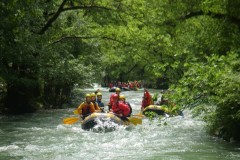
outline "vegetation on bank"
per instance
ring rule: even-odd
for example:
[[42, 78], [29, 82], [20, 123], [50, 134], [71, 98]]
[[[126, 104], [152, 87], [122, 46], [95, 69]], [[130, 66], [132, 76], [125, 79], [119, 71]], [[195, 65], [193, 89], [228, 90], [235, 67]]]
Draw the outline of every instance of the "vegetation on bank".
[[194, 109], [195, 113], [204, 113], [210, 133], [215, 133], [228, 139], [233, 138], [240, 140], [240, 104], [239, 100], [240, 76], [239, 56], [240, 36], [240, 9], [240, 2], [229, 0], [222, 1], [218, 0], [161, 0], [157, 1], [153, 0], [100, 0], [96, 1], [88, 0], [76, 0], [36, 1], [5, 0], [0, 2], [0, 16], [1, 20], [0, 29], [0, 56], [1, 60], [0, 67], [0, 112], [17, 113], [32, 112], [42, 107], [47, 108], [59, 108], [65, 103], [71, 101], [71, 92], [75, 85], [83, 86], [88, 83], [115, 80], [126, 81], [135, 79], [150, 82], [155, 88], [170, 86], [171, 93], [171, 100], [175, 103], [186, 108]]

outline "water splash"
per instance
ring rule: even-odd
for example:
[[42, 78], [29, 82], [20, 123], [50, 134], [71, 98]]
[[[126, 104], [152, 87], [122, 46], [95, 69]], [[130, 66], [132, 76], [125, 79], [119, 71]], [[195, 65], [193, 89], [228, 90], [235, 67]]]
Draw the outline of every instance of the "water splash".
[[91, 130], [91, 131], [96, 132], [110, 132], [120, 128], [124, 126], [121, 126], [108, 117], [104, 117], [106, 118], [95, 118], [95, 120], [94, 120], [96, 124]]

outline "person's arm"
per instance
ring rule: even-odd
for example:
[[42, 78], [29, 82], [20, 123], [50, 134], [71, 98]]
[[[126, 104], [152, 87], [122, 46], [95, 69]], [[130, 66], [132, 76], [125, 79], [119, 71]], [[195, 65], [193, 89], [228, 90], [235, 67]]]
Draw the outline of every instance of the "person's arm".
[[131, 108], [132, 108], [129, 102], [126, 102], [127, 105]]
[[98, 103], [95, 103], [95, 108], [94, 108], [96, 112], [101, 112], [101, 110], [99, 106], [98, 107]]
[[108, 104], [108, 109], [111, 113], [112, 111], [112, 106], [110, 102]]
[[89, 107], [90, 107], [90, 112], [92, 113], [96, 112], [95, 108], [93, 103], [91, 103]]
[[104, 103], [102, 102], [101, 101], [99, 106], [101, 110], [101, 112], [104, 112]]
[[84, 105], [84, 102], [80, 104], [77, 110], [79, 115], [82, 115], [82, 109]]
[[132, 108], [130, 104], [130, 103], [127, 102], [128, 107], [130, 110], [128, 115], [129, 117], [132, 113]]

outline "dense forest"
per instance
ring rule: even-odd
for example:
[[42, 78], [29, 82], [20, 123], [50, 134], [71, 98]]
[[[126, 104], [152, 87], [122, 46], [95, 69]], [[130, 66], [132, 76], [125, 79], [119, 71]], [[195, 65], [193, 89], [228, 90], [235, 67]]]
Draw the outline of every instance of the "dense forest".
[[240, 56], [240, 1], [226, 0], [106, 0], [41, 0], [1, 0], [0, 5], [0, 17], [1, 21], [0, 28], [0, 56], [1, 60], [0, 75], [0, 113], [20, 113], [33, 112], [41, 108], [59, 108], [70, 99], [71, 92], [75, 85], [84, 86], [90, 83], [117, 80], [123, 81], [132, 80], [143, 80], [152, 84], [156, 88], [161, 88], [163, 82], [169, 86], [168, 97], [184, 109], [188, 108], [192, 109], [195, 115], [202, 115], [208, 125], [209, 133], [221, 136], [228, 140], [232, 138], [240, 140]]

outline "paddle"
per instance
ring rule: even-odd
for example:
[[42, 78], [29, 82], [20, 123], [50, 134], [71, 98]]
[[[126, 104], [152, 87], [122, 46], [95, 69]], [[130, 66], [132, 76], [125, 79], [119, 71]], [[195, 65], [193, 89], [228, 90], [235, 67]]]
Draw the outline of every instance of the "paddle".
[[69, 124], [70, 125], [75, 123], [81, 119], [77, 117], [71, 117], [69, 118], [65, 118], [63, 121], [64, 124]]
[[126, 118], [130, 121], [129, 122], [135, 125], [142, 124], [142, 118], [132, 117], [128, 117]]
[[131, 116], [134, 116], [143, 117], [141, 118], [146, 117], [144, 115], [140, 114], [135, 114]]
[[79, 113], [78, 114], [78, 109], [75, 109], [73, 112], [73, 113], [78, 115]]

